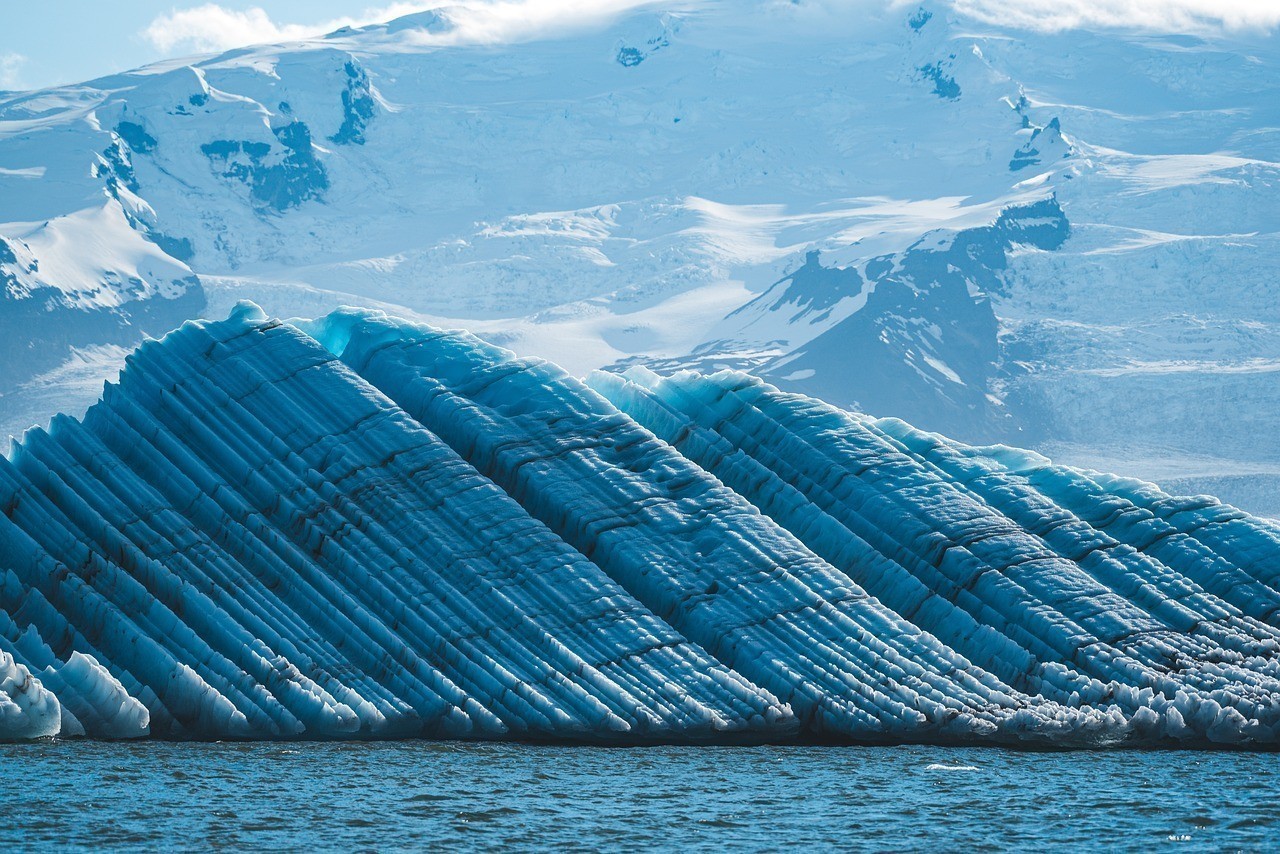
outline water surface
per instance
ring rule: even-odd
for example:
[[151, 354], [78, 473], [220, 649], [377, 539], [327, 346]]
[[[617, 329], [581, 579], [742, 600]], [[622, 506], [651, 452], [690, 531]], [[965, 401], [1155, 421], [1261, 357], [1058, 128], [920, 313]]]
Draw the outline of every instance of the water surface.
[[1280, 807], [1280, 757], [1273, 754], [1182, 752], [1032, 753], [987, 748], [790, 746], [699, 748], [656, 747], [625, 749], [458, 743], [100, 743], [80, 741], [0, 746], [0, 846], [11, 848], [122, 847], [158, 849], [250, 848], [395, 849], [427, 846], [754, 849], [800, 844], [862, 849], [1005, 847], [1107, 847], [1274, 848]]

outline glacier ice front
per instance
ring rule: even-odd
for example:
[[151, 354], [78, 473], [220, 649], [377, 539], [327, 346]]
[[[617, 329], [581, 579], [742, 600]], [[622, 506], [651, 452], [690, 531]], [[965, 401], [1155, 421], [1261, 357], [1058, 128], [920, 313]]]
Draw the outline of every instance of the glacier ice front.
[[1010, 447], [975, 448], [784, 393], [743, 374], [595, 374], [583, 383], [548, 362], [520, 358], [474, 338], [355, 309], [289, 325], [242, 303], [226, 321], [192, 323], [141, 347], [87, 415], [28, 432], [0, 468], [0, 739], [82, 735], [218, 738], [467, 737], [638, 743], [821, 739], [1093, 745], [1118, 743], [1275, 744], [1280, 737], [1280, 531], [1209, 498], [1176, 499], [1142, 483], [1066, 469]]

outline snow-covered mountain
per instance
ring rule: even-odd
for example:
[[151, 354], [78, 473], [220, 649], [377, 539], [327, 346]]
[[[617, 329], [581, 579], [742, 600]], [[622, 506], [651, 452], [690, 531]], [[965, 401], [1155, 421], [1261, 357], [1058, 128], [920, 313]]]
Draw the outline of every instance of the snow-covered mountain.
[[1208, 489], [1257, 512], [1280, 512], [1280, 453], [1267, 441], [1280, 408], [1280, 307], [1274, 275], [1280, 255], [1280, 51], [1276, 37], [1011, 32], [961, 17], [943, 3], [880, 7], [766, 1], [655, 6], [604, 24], [498, 45], [469, 42], [458, 10], [442, 9], [318, 39], [166, 63], [72, 87], [0, 96], [0, 328], [5, 329], [0, 426], [10, 432], [90, 404], [131, 343], [197, 315], [221, 316], [244, 296], [280, 316], [316, 316], [340, 304], [393, 308], [398, 314], [472, 329], [521, 353], [549, 357], [576, 373], [634, 365], [745, 368], [780, 386], [973, 441], [1011, 440], [1052, 450], [1059, 460], [1128, 471], [1186, 490]]

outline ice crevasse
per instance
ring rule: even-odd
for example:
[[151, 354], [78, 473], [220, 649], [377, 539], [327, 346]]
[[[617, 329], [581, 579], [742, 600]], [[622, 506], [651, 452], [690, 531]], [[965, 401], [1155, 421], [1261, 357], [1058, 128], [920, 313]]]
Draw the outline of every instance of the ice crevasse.
[[874, 419], [786, 393], [742, 373], [656, 375], [642, 369], [575, 379], [548, 361], [521, 358], [463, 332], [443, 331], [359, 309], [287, 324], [243, 303], [223, 322], [192, 322], [138, 349], [87, 415], [29, 431], [0, 465], [0, 739], [52, 736], [238, 738], [455, 737], [646, 743], [799, 739], [1090, 745], [1132, 743], [1275, 745], [1280, 735], [1280, 529], [1206, 497], [1174, 498], [1145, 483], [1054, 466], [1041, 456], [1005, 447], [971, 448], [891, 419]]

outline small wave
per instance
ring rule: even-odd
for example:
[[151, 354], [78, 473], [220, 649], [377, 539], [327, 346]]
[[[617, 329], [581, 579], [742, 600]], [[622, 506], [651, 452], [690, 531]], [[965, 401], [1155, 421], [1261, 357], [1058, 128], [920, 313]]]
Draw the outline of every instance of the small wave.
[[932, 763], [926, 766], [925, 770], [930, 771], [979, 771], [978, 766], [938, 763]]

